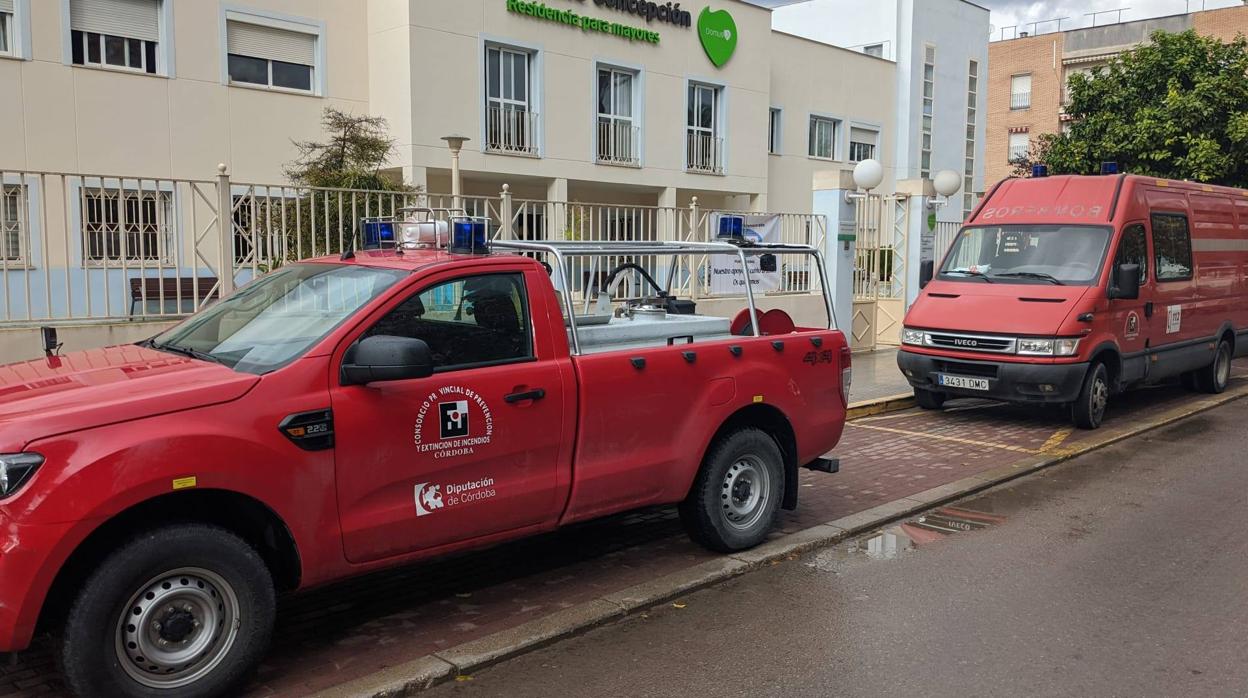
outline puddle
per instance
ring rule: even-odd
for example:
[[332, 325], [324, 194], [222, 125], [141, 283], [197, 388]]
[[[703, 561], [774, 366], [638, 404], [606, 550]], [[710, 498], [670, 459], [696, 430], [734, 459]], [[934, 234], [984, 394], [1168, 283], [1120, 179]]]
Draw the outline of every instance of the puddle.
[[913, 519], [835, 547], [818, 552], [806, 562], [807, 566], [823, 572], [839, 573], [847, 565], [857, 560], [885, 561], [896, 559], [920, 547], [939, 541], [950, 535], [984, 529], [1004, 522], [1007, 517], [1001, 514], [955, 507], [943, 507]]

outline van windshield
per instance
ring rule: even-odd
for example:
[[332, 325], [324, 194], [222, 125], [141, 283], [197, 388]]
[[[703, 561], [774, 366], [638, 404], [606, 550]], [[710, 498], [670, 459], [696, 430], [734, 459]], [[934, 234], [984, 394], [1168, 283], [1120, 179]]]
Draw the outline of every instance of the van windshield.
[[1097, 282], [1112, 231], [1106, 227], [1051, 225], [1008, 225], [1000, 226], [968, 227], [960, 232], [945, 259], [939, 276], [946, 280], [971, 280], [983, 283], [1009, 283], [1071, 285], [1090, 285]]

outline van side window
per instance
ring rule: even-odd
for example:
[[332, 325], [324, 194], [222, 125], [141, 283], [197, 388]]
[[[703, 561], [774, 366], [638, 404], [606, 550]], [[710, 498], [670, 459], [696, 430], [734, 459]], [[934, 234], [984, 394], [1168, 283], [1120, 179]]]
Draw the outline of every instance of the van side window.
[[1115, 261], [1115, 267], [1130, 264], [1139, 265], [1141, 283], [1147, 283], [1149, 264], [1148, 260], [1146, 230], [1142, 224], [1137, 224], [1127, 227], [1123, 232]]
[[429, 345], [434, 361], [435, 370], [450, 370], [532, 359], [531, 327], [523, 278], [518, 272], [464, 277], [429, 287], [411, 296], [366, 332], [364, 336], [387, 335], [421, 339]]
[[1156, 267], [1156, 277], [1159, 282], [1188, 280], [1193, 277], [1191, 240], [1186, 215], [1155, 213], [1151, 217]]

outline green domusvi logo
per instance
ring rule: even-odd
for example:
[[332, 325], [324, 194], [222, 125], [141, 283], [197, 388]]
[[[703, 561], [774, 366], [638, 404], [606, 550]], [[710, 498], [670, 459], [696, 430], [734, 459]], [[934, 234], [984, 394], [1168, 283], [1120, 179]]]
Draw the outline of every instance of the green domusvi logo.
[[708, 57], [716, 67], [721, 67], [727, 63], [735, 51], [738, 38], [736, 24], [730, 13], [726, 10], [712, 11], [708, 8], [704, 8], [699, 15], [697, 26], [700, 41]]

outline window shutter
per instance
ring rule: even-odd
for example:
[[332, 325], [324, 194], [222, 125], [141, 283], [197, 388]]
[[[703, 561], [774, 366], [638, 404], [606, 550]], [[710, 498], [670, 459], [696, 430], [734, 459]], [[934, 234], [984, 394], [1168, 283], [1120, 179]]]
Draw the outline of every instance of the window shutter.
[[159, 0], [70, 0], [71, 29], [81, 31], [159, 42], [160, 7]]
[[10, 14], [14, 13], [14, 0], [0, 0], [0, 12], [10, 13]]
[[851, 127], [850, 138], [851, 142], [865, 143], [874, 145], [877, 142], [878, 136], [877, 132], [856, 127]]
[[227, 23], [227, 52], [232, 54], [315, 67], [316, 35], [238, 21], [230, 20]]
[[1022, 76], [1016, 76], [1011, 79], [1011, 91], [1013, 95], [1029, 94], [1031, 91], [1031, 75], [1026, 75]]

